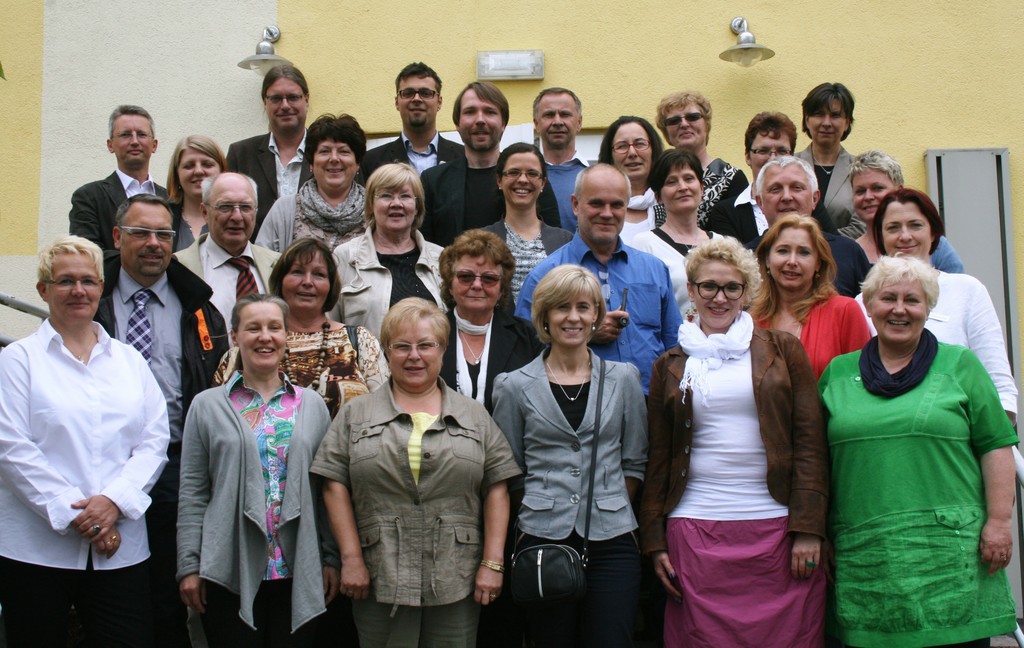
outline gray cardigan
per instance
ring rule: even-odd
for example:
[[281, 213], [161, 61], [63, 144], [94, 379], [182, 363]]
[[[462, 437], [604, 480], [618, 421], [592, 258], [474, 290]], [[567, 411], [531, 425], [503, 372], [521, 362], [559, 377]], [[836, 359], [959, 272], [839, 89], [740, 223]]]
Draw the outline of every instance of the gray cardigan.
[[[590, 389], [586, 412], [578, 431], [571, 428], [553, 396], [541, 355], [519, 370], [497, 376], [493, 389], [494, 419], [505, 434], [515, 457], [525, 475], [525, 491], [518, 521], [523, 532], [546, 539], [563, 539], [574, 530], [582, 537], [585, 529], [585, 503], [589, 477], [600, 361], [591, 351], [592, 368]], [[606, 361], [606, 374], [590, 539], [608, 540], [638, 528], [624, 480], [627, 476], [643, 481], [647, 459], [648, 443], [646, 407], [638, 370], [632, 364]]]
[[[266, 571], [267, 554], [265, 485], [254, 434], [229, 401], [227, 385], [206, 390], [195, 398], [186, 418], [183, 436], [177, 541], [177, 579], [195, 573], [240, 595], [241, 603], [240, 617], [254, 628], [252, 604]], [[304, 387], [288, 454], [289, 477], [282, 506], [279, 539], [293, 577], [291, 620], [293, 631], [325, 610], [317, 513], [319, 490], [308, 478], [311, 462], [331, 421], [325, 404], [317, 393]], [[328, 538], [325, 519], [320, 530]]]

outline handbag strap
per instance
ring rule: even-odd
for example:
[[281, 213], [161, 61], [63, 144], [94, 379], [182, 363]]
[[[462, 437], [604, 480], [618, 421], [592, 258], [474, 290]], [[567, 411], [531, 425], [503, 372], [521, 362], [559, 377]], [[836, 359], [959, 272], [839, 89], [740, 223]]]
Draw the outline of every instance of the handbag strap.
[[598, 450], [598, 441], [601, 428], [601, 419], [603, 395], [603, 390], [605, 379], [605, 360], [600, 357], [599, 370], [599, 377], [595, 413], [595, 419], [592, 448], [592, 452], [585, 524], [585, 532], [583, 540], [583, 550], [581, 558], [584, 569], [588, 562], [589, 538], [596, 471]]

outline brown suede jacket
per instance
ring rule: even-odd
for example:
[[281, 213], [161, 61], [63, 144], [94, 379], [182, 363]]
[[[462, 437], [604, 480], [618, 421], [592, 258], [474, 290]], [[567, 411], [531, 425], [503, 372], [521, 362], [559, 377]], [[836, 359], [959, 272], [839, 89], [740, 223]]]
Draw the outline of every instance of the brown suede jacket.
[[[769, 492], [776, 501], [789, 507], [788, 531], [814, 534], [824, 538], [828, 503], [828, 452], [822, 413], [815, 377], [806, 353], [798, 339], [786, 333], [755, 328], [751, 341], [752, 377], [761, 435], [767, 454], [767, 484]], [[649, 433], [649, 454], [639, 519], [642, 549], [645, 554], [666, 550], [665, 525], [667, 516], [677, 505], [686, 487], [693, 427], [692, 393], [687, 393], [685, 405], [679, 388], [687, 357], [680, 347], [676, 346], [661, 356], [654, 365], [648, 399]]]

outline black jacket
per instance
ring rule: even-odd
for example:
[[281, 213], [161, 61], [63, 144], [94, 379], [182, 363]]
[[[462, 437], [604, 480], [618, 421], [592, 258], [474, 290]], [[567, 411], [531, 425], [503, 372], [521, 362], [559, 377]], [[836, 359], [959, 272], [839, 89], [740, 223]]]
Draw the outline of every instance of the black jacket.
[[[539, 340], [531, 323], [511, 315], [498, 308], [493, 316], [487, 372], [485, 379], [484, 407], [490, 413], [492, 409], [492, 390], [495, 377], [499, 374], [514, 371], [526, 365], [539, 355], [544, 346]], [[450, 388], [456, 389], [457, 366], [456, 345], [460, 343], [453, 308], [447, 315], [450, 325], [450, 335], [443, 359], [440, 376]]]
[[[419, 231], [426, 240], [443, 247], [451, 244], [456, 237], [465, 230], [465, 192], [468, 163], [464, 157], [426, 170], [421, 175], [425, 196], [425, 217]], [[556, 198], [550, 184], [545, 184], [538, 201], [537, 210], [541, 220], [553, 227], [562, 227]], [[504, 199], [497, 187], [497, 181], [495, 177], [494, 207], [491, 222], [498, 222], [504, 213]]]
[[[186, 415], [195, 396], [210, 386], [213, 375], [222, 357], [229, 348], [226, 327], [220, 312], [209, 302], [213, 289], [173, 257], [166, 273], [169, 283], [182, 305], [181, 325], [182, 364], [181, 368], [182, 414]], [[117, 337], [113, 294], [122, 268], [119, 253], [107, 257], [104, 262], [104, 291], [94, 318], [113, 339]], [[169, 451], [169, 463], [151, 494], [155, 500], [172, 496], [176, 500], [178, 481], [178, 460], [181, 449], [172, 447]]]
[[[104, 251], [115, 250], [112, 233], [115, 223], [115, 215], [118, 207], [128, 199], [118, 174], [115, 172], [104, 179], [88, 183], [76, 189], [72, 196], [72, 205], [69, 215], [69, 233], [83, 237], [99, 245]], [[167, 189], [156, 184], [156, 194], [167, 199]]]
[[[375, 170], [384, 164], [393, 163], [410, 163], [407, 151], [401, 136], [396, 139], [367, 151], [360, 165], [359, 177], [357, 181], [364, 185]], [[449, 162], [464, 156], [464, 146], [443, 137], [439, 137], [437, 152], [438, 165]]]

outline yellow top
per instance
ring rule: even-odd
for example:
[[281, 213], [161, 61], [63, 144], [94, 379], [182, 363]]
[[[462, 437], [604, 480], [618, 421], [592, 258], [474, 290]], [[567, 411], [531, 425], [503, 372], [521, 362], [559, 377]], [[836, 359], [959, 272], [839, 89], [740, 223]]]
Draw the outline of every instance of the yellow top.
[[421, 461], [422, 443], [422, 437], [426, 429], [436, 420], [437, 416], [435, 415], [423, 412], [417, 412], [410, 415], [413, 423], [413, 429], [409, 439], [408, 447], [409, 461], [410, 466], [415, 482], [418, 484]]

